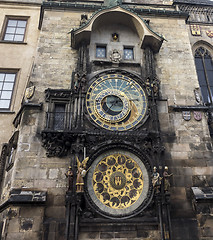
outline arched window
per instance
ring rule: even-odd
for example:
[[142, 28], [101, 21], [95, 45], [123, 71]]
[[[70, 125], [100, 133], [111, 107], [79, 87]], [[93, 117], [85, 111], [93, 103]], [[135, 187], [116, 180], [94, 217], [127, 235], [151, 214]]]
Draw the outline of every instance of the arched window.
[[204, 104], [210, 105], [208, 104], [213, 104], [213, 65], [212, 58], [210, 54], [207, 49], [203, 48], [204, 47], [199, 47], [195, 52], [195, 61], [198, 77], [200, 87], [203, 100]]

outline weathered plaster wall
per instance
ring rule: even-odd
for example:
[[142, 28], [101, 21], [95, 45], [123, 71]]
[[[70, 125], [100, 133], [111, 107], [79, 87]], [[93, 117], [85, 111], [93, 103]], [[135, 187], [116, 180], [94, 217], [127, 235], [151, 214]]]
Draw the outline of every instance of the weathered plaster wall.
[[0, 20], [1, 38], [3, 33], [5, 20], [6, 16], [25, 16], [29, 17], [27, 26], [26, 31], [26, 37], [24, 43], [17, 44], [0, 42], [0, 50], [1, 54], [0, 59], [0, 69], [19, 69], [18, 75], [16, 81], [13, 94], [11, 107], [10, 112], [6, 113], [0, 112], [1, 117], [0, 118], [1, 131], [0, 136], [0, 147], [4, 142], [8, 142], [11, 136], [14, 129], [12, 122], [15, 117], [15, 113], [17, 113], [21, 105], [22, 97], [23, 99], [25, 89], [30, 76], [33, 63], [36, 51], [37, 41], [39, 33], [38, 26], [40, 7], [38, 6], [27, 6], [4, 4], [0, 4]]

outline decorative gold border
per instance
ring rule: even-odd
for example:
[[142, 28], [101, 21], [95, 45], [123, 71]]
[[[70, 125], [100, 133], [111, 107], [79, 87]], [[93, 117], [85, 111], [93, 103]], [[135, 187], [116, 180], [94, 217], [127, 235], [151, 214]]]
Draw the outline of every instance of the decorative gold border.
[[[134, 80], [133, 79], [121, 74], [109, 74], [101, 77], [100, 77], [91, 84], [87, 92], [86, 99], [86, 105], [87, 111], [92, 120], [99, 126], [108, 130], [113, 131], [125, 131], [131, 129], [135, 127], [144, 120], [145, 117], [147, 113], [148, 103], [148, 99], [145, 90]], [[103, 81], [110, 79], [117, 79], [115, 78], [130, 82], [132, 83], [141, 95], [143, 99], [142, 105], [143, 105], [142, 109], [138, 117], [132, 122], [128, 124], [124, 125], [125, 124], [117, 125], [119, 124], [109, 122], [103, 121], [103, 118], [101, 118], [98, 113], [98, 116], [95, 110], [95, 104], [90, 98], [92, 93], [96, 86], [102, 82]]]
[[[150, 183], [148, 171], [145, 166], [141, 159], [134, 154], [128, 151], [122, 150], [114, 149], [106, 152], [98, 156], [92, 164], [90, 169], [87, 175], [87, 190], [91, 199], [100, 211], [107, 215], [112, 215], [110, 216], [118, 217], [119, 215], [126, 216], [131, 215], [132, 211], [133, 212], [141, 206], [146, 198], [149, 190]], [[122, 209], [116, 209], [108, 207], [101, 202], [97, 197], [94, 191], [92, 182], [93, 180], [93, 174], [97, 166], [102, 159], [110, 155], [115, 154], [115, 153], [122, 154], [123, 154], [134, 160], [138, 165], [143, 174], [143, 190], [136, 202], [132, 205], [126, 208]]]

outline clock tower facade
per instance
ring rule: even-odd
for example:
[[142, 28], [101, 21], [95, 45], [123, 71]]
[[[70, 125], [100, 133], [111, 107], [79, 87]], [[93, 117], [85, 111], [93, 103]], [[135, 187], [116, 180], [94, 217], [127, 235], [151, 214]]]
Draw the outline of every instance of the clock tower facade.
[[[130, 0], [80, 0], [40, 1], [16, 0], [19, 11], [18, 17], [10, 0], [5, 0], [2, 5], [2, 30], [0, 36], [0, 48], [4, 51], [5, 61], [0, 67], [0, 104], [12, 103], [7, 110], [0, 108], [1, 120], [6, 128], [14, 115], [13, 126], [4, 137], [13, 132], [7, 143], [3, 143], [0, 159], [0, 232], [0, 240], [20, 239], [27, 240], [89, 240], [93, 239], [106, 240], [140, 240], [144, 239], [161, 240], [185, 240], [212, 239], [212, 201], [213, 197], [212, 178], [212, 138], [213, 134], [212, 89], [211, 79], [213, 70], [212, 63], [213, 50], [212, 35], [212, 2], [207, 0], [200, 1], [196, 0]], [[28, 59], [20, 54], [21, 49], [31, 54]], [[14, 102], [17, 106], [21, 97], [20, 109], [11, 110]], [[29, 37], [35, 27], [34, 40]], [[28, 68], [23, 64], [28, 61]], [[9, 116], [6, 122], [4, 116]]]
[[[99, 10], [88, 19], [87, 15], [81, 14], [81, 26], [71, 30], [71, 46], [78, 51], [78, 61], [73, 75], [70, 93], [71, 97], [71, 124], [69, 132], [64, 141], [70, 142], [71, 158], [71, 167], [73, 171], [72, 185], [67, 193], [66, 209], [68, 218], [67, 225], [67, 236], [75, 238], [82, 236], [81, 229], [85, 224], [95, 230], [100, 228], [103, 223], [107, 226], [112, 222], [118, 227], [123, 223], [128, 227], [134, 222], [134, 227], [142, 229], [151, 224], [155, 226], [154, 231], [156, 235], [160, 234], [158, 227], [164, 228], [162, 235], [171, 235], [169, 204], [169, 193], [165, 191], [161, 175], [165, 165], [162, 155], [165, 149], [162, 142], [158, 114], [157, 103], [159, 96], [160, 81], [156, 73], [155, 53], [158, 53], [164, 40], [163, 36], [153, 30], [149, 25], [149, 21], [143, 18], [120, 3], [115, 4], [108, 4], [103, 8]], [[43, 130], [43, 139], [49, 143], [48, 135]], [[48, 89], [47, 93], [51, 98], [55, 89]], [[153, 180], [153, 168], [157, 168], [155, 179]], [[77, 188], [81, 183], [82, 187]]]

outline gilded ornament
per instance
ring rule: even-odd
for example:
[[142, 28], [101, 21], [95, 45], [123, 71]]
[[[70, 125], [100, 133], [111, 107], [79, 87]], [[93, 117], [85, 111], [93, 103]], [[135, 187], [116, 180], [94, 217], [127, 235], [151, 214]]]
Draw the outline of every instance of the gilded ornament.
[[191, 33], [193, 36], [201, 36], [201, 32], [200, 27], [199, 25], [190, 25]]
[[114, 154], [106, 157], [102, 159], [96, 167], [93, 176], [93, 187], [96, 197], [106, 206], [115, 209], [123, 209], [131, 206], [137, 201], [141, 194], [143, 190], [143, 174], [140, 168], [136, 162], [132, 159], [126, 155], [122, 154]]
[[26, 88], [25, 94], [25, 98], [28, 99], [32, 98], [34, 94], [35, 90], [35, 86], [31, 86], [31, 87]]
[[168, 168], [169, 167], [165, 166], [163, 174], [164, 182], [164, 189], [166, 192], [169, 191], [170, 187], [170, 178], [173, 174], [174, 173], [169, 174], [168, 172]]
[[86, 168], [87, 161], [89, 160], [89, 157], [86, 157], [81, 163], [77, 156], [76, 155], [77, 165], [78, 169], [77, 170], [76, 188], [76, 192], [83, 192], [84, 190], [84, 179], [83, 179], [86, 175], [86, 174], [89, 169], [86, 170], [87, 166]]
[[118, 41], [119, 37], [119, 36], [117, 33], [113, 33], [112, 36], [113, 41], [116, 42]]

